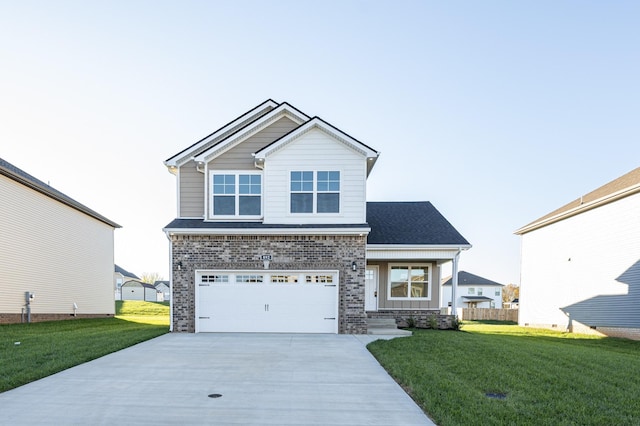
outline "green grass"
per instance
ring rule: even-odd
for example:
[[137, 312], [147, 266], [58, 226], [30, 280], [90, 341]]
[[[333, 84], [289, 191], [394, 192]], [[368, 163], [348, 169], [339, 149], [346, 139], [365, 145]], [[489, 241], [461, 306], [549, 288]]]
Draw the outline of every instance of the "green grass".
[[169, 325], [169, 302], [156, 302], [134, 301], [116, 301], [116, 318], [124, 319], [130, 321], [148, 324], [163, 325]]
[[83, 319], [23, 324], [0, 325], [0, 393], [5, 391], [119, 350], [158, 336], [168, 332], [168, 306], [156, 303], [127, 301], [119, 302], [116, 311], [117, 318]]
[[[368, 347], [377, 359], [439, 426], [458, 425], [623, 425], [640, 424], [640, 388], [637, 381], [640, 376], [640, 342], [623, 339], [603, 338], [519, 327], [515, 325], [489, 324], [465, 321], [462, 331], [428, 330], [415, 330], [413, 337], [374, 341]], [[487, 398], [486, 393], [506, 394], [504, 400]]]

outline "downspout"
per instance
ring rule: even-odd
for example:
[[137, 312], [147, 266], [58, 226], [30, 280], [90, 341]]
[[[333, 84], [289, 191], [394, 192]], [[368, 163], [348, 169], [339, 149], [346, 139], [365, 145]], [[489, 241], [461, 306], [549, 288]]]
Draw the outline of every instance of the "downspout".
[[459, 257], [462, 249], [458, 249], [458, 251], [454, 257], [452, 261], [452, 294], [451, 309], [452, 315], [457, 316], [457, 297], [458, 275], [458, 267]]
[[173, 263], [172, 255], [173, 247], [172, 240], [170, 235], [168, 231], [166, 231], [165, 234], [169, 241], [169, 263], [170, 269], [169, 267], [170, 289], [170, 320], [169, 331], [173, 333], [173, 309], [174, 295], [173, 288], [174, 290]]

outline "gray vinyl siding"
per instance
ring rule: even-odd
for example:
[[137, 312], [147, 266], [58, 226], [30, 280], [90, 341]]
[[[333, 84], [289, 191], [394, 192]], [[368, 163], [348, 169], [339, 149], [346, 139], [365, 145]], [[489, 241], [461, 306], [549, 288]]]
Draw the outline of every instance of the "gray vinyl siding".
[[367, 261], [367, 266], [378, 265], [379, 269], [378, 284], [378, 310], [393, 309], [439, 309], [440, 273], [440, 269], [436, 262], [424, 261], [418, 261], [414, 260], [410, 261], [394, 260], [392, 264], [403, 263], [411, 263], [415, 264], [424, 263], [430, 263], [432, 271], [431, 280], [431, 301], [414, 301], [388, 300], [387, 294], [388, 278], [389, 271], [388, 266], [388, 262]]
[[208, 165], [209, 169], [226, 170], [251, 170], [255, 169], [253, 156], [251, 155], [292, 130], [299, 126], [287, 117], [283, 117], [272, 124], [228, 151], [211, 161]]
[[204, 174], [196, 170], [196, 162], [190, 161], [179, 168], [179, 216], [187, 218], [197, 218], [204, 217]]

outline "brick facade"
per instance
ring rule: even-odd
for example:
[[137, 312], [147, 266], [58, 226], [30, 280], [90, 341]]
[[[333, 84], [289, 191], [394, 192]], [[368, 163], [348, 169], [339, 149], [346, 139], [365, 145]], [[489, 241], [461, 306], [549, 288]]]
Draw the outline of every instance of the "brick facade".
[[410, 322], [413, 322], [414, 326], [420, 328], [430, 328], [430, 318], [435, 315], [437, 320], [439, 329], [451, 329], [454, 318], [454, 315], [445, 315], [441, 314], [439, 309], [435, 309], [431, 310], [392, 310], [370, 311], [366, 313], [369, 318], [394, 318], [397, 326], [401, 328], [410, 326]]
[[[339, 270], [339, 322], [338, 329], [340, 334], [366, 334], [366, 316], [364, 310], [364, 275], [366, 259], [366, 236], [324, 236], [302, 235], [269, 236], [247, 235], [172, 235], [173, 301], [173, 332], [195, 332], [195, 270], [257, 270], [264, 269], [262, 255], [268, 254], [272, 256], [269, 266], [269, 270]], [[355, 261], [358, 269], [352, 272], [351, 264]]]

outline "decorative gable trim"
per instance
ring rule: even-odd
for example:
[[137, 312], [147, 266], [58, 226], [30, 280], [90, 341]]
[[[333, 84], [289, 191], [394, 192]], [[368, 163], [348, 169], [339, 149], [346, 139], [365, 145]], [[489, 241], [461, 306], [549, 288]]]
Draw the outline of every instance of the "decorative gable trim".
[[228, 151], [269, 126], [280, 119], [284, 117], [288, 118], [297, 124], [301, 124], [309, 120], [308, 116], [285, 102], [279, 106], [250, 124], [238, 130], [216, 144], [195, 154], [192, 158], [198, 163], [207, 163]]
[[279, 104], [271, 99], [268, 100], [223, 126], [209, 135], [187, 148], [183, 150], [163, 162], [171, 171], [191, 160], [195, 153], [201, 152], [212, 146], [216, 145], [233, 133], [243, 128], [248, 126], [253, 122], [267, 114], [271, 111], [277, 108]]
[[263, 160], [272, 153], [276, 152], [292, 142], [298, 139], [305, 134], [312, 130], [317, 129], [321, 131], [365, 157], [372, 159], [372, 163], [378, 158], [379, 153], [370, 147], [361, 142], [316, 116], [311, 119], [299, 127], [284, 135], [270, 144], [253, 154], [258, 161]]

